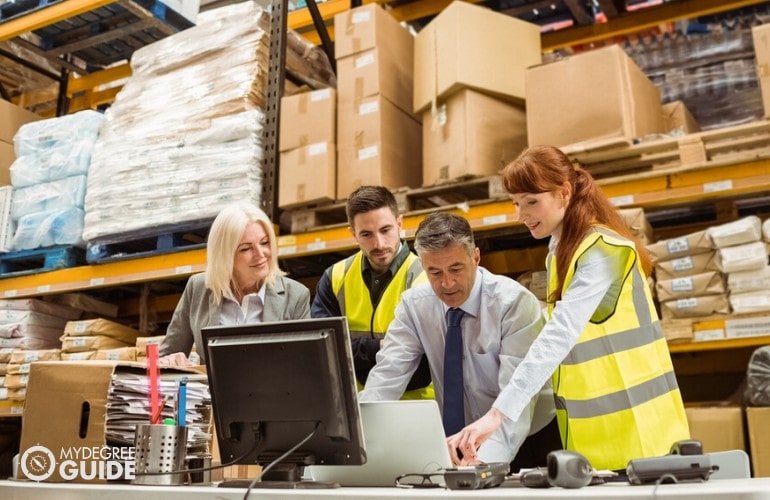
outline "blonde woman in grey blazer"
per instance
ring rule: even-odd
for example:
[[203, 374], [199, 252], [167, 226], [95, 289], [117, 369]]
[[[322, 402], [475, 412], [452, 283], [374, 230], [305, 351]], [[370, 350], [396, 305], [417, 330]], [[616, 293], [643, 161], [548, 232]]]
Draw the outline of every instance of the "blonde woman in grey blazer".
[[272, 223], [262, 210], [248, 203], [237, 203], [225, 207], [215, 219], [210, 230], [207, 245], [207, 266], [205, 272], [190, 277], [168, 327], [166, 335], [160, 347], [161, 363], [175, 365], [184, 364], [194, 344], [202, 363], [205, 359], [200, 329], [207, 326], [240, 324], [310, 318], [310, 292], [304, 285], [285, 276], [278, 266], [276, 238]]

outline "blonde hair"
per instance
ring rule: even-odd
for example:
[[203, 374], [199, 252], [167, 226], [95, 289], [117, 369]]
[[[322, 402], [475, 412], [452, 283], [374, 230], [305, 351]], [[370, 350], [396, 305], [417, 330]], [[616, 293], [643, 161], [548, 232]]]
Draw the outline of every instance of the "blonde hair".
[[276, 237], [272, 222], [262, 210], [252, 204], [244, 202], [238, 202], [227, 206], [221, 210], [213, 222], [208, 236], [207, 249], [207, 263], [205, 277], [206, 287], [212, 291], [216, 304], [221, 303], [223, 295], [230, 293], [237, 288], [233, 275], [234, 261], [236, 251], [246, 228], [249, 224], [257, 223], [262, 226], [270, 241], [271, 257], [268, 265], [269, 271], [265, 280], [265, 285], [272, 286], [280, 276], [286, 275], [278, 266], [278, 255]]

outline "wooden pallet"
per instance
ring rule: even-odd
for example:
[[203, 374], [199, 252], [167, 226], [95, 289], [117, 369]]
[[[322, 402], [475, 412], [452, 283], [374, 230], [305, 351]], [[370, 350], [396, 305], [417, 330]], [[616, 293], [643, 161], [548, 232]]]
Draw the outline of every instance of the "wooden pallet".
[[[465, 204], [507, 198], [503, 188], [500, 176], [479, 177], [467, 176], [440, 183], [436, 185], [419, 188], [400, 188], [393, 190], [400, 213], [406, 215], [411, 215], [443, 209]], [[292, 234], [333, 227], [347, 224], [346, 201], [322, 203], [308, 206], [291, 208], [283, 213]]]
[[411, 213], [425, 211], [433, 211], [437, 209], [475, 202], [503, 199], [509, 197], [502, 187], [502, 178], [498, 175], [485, 177], [466, 176], [430, 186], [413, 189], [403, 188], [395, 191], [394, 193], [402, 213]]
[[4, 278], [49, 271], [81, 265], [85, 261], [83, 249], [71, 246], [54, 247], [26, 250], [0, 254], [0, 278]]
[[166, 225], [98, 238], [87, 243], [86, 259], [89, 264], [107, 262], [174, 252], [204, 247], [212, 221], [211, 219], [207, 219], [178, 224]]
[[655, 172], [683, 167], [695, 167], [705, 165], [714, 161], [725, 162], [733, 160], [737, 163], [766, 158], [770, 158], [770, 121], [763, 120], [746, 124], [662, 139], [621, 147], [586, 149], [580, 146], [568, 146], [561, 148], [571, 158], [579, 163], [597, 179], [642, 172]]

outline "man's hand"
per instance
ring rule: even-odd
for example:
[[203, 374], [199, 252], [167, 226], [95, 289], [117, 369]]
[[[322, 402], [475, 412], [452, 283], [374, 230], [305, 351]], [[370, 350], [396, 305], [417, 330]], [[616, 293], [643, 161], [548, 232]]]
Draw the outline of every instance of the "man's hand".
[[449, 437], [447, 441], [452, 462], [457, 465], [475, 465], [479, 463], [477, 455], [477, 449], [499, 428], [506, 417], [503, 413], [492, 407], [485, 415], [473, 423], [467, 426], [457, 433]]
[[162, 367], [194, 366], [194, 364], [189, 360], [185, 354], [181, 352], [170, 354], [159, 358], [158, 365]]

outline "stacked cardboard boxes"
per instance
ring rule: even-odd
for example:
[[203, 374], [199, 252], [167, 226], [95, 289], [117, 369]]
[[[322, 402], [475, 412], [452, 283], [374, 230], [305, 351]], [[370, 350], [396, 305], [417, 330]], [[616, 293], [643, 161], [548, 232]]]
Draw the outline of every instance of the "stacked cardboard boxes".
[[532, 68], [527, 72], [526, 95], [528, 118], [528, 139], [530, 145], [546, 144], [577, 151], [590, 148], [629, 145], [639, 138], [664, 132], [663, 112], [659, 90], [619, 45], [612, 45]]
[[414, 111], [422, 114], [423, 130], [423, 185], [428, 186], [468, 176], [494, 175], [527, 146], [524, 78], [527, 67], [541, 62], [540, 28], [533, 24], [465, 2], [456, 1], [443, 11], [417, 35], [415, 42], [414, 74], [415, 78]]
[[281, 103], [281, 123], [279, 137], [280, 161], [279, 192], [279, 205], [282, 209], [336, 200], [337, 171], [336, 166], [336, 90], [329, 88], [283, 97]]
[[335, 56], [337, 60], [338, 92], [338, 156], [337, 199], [346, 199], [349, 193], [362, 185], [381, 185], [393, 189], [404, 187], [419, 187], [422, 167], [420, 124], [411, 109], [413, 86], [412, 69], [413, 65], [414, 37], [390, 15], [377, 4], [369, 4], [337, 15], [335, 19]]

